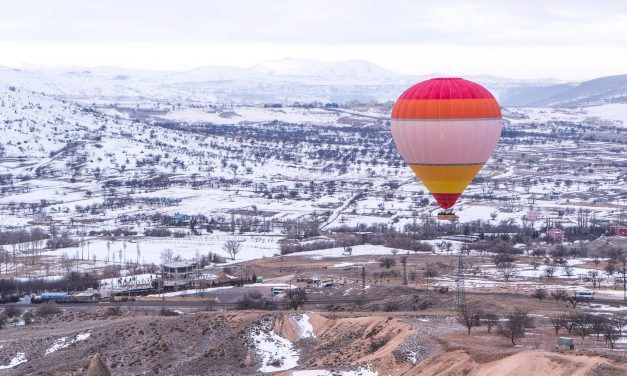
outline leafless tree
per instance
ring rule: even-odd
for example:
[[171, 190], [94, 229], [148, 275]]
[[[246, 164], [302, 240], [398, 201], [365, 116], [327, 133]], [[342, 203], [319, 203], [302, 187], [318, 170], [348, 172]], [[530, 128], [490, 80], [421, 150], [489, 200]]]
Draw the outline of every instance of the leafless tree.
[[492, 328], [493, 327], [497, 325], [499, 321], [499, 319], [498, 315], [492, 312], [487, 312], [482, 315], [482, 317], [481, 321], [486, 325], [488, 329], [488, 333], [490, 333]]
[[536, 288], [532, 294], [532, 297], [538, 298], [541, 302], [544, 298], [546, 298], [548, 294], [545, 288]]
[[551, 290], [550, 296], [558, 302], [561, 300], [566, 300], [568, 296], [568, 293], [563, 289], [556, 289], [552, 291]]
[[596, 288], [599, 281], [598, 277], [599, 273], [597, 270], [592, 270], [587, 273], [590, 280], [593, 284], [593, 288]]
[[232, 260], [235, 260], [236, 255], [238, 254], [241, 248], [241, 243], [237, 241], [233, 240], [228, 240], [230, 241], [225, 242], [223, 246], [223, 250], [229, 255]]
[[554, 266], [547, 266], [544, 271], [545, 277], [548, 279], [552, 279], [554, 276], [556, 269]]
[[577, 313], [573, 311], [572, 311], [567, 314], [563, 314], [559, 316], [560, 319], [562, 323], [562, 327], [563, 327], [567, 330], [568, 334], [571, 334], [575, 321], [575, 317]]
[[615, 327], [611, 325], [605, 325], [602, 330], [602, 333], [606, 342], [611, 349], [614, 349], [616, 343], [621, 337], [620, 331]]
[[173, 250], [169, 248], [162, 250], [160, 257], [162, 262], [162, 263], [166, 263], [172, 261], [174, 254]]
[[478, 308], [466, 306], [458, 313], [457, 320], [458, 322], [466, 327], [468, 331], [467, 335], [470, 335], [471, 328], [476, 326], [480, 326], [481, 322], [481, 312]]
[[516, 340], [525, 336], [525, 330], [533, 324], [533, 320], [529, 315], [527, 311], [518, 309], [511, 313], [506, 316], [506, 321], [498, 325], [498, 333], [503, 336], [507, 338], [511, 341], [512, 345], [515, 346], [515, 342]]
[[578, 300], [577, 296], [569, 296], [565, 299], [573, 306], [571, 307], [576, 308], [576, 307], [579, 302], [579, 298]]
[[551, 324], [555, 330], [556, 334], [556, 336], [559, 334], [559, 330], [563, 327], [564, 327], [564, 321], [562, 316], [554, 316], [549, 319]]
[[395, 266], [396, 265], [396, 261], [392, 258], [388, 257], [384, 257], [379, 260], [379, 265], [380, 267], [388, 269]]
[[427, 289], [429, 288], [429, 284], [434, 280], [434, 278], [438, 276], [438, 273], [435, 264], [427, 262], [426, 267], [423, 275], [427, 282]]
[[574, 273], [574, 271], [573, 267], [569, 265], [565, 265], [563, 268], [564, 274], [565, 274], [569, 277], [572, 277]]
[[594, 330], [593, 325], [594, 320], [595, 322], [595, 316], [591, 314], [582, 312], [575, 312], [572, 316], [573, 325], [577, 334], [582, 338], [581, 346], [583, 346], [584, 341], [586, 337], [590, 335]]
[[498, 272], [501, 276], [508, 283], [510, 279], [516, 277], [518, 273], [514, 263], [505, 263], [501, 264], [498, 268]]
[[73, 263], [73, 261], [68, 255], [66, 252], [64, 252], [61, 257], [61, 264], [66, 271], [66, 275], [69, 275], [71, 271]]
[[289, 302], [290, 307], [295, 310], [296, 310], [305, 303], [308, 299], [306, 291], [304, 288], [294, 288], [296, 289], [291, 289], [287, 292], [286, 297]]

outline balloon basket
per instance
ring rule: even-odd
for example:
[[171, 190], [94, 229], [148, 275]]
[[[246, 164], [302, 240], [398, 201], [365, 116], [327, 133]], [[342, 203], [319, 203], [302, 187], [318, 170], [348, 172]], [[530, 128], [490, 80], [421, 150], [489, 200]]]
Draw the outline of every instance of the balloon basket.
[[438, 220], [453, 221], [457, 220], [459, 218], [451, 211], [449, 212], [439, 212], [437, 216]]

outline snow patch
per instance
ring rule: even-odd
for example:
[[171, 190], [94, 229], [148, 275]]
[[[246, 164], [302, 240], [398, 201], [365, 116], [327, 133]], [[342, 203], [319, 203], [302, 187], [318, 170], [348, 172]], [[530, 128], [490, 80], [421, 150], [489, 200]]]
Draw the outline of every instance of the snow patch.
[[325, 370], [301, 370], [293, 371], [291, 375], [294, 376], [378, 376], [378, 372], [372, 370], [368, 367], [362, 367], [354, 370], [346, 371], [333, 372]]
[[315, 332], [313, 327], [309, 321], [309, 316], [306, 314], [297, 314], [291, 317], [293, 321], [294, 321], [298, 335], [298, 339], [312, 338], [316, 338]]
[[9, 369], [13, 368], [19, 365], [28, 361], [25, 355], [25, 353], [17, 353], [15, 357], [13, 357], [8, 365], [0, 365], [0, 370]]
[[262, 361], [262, 365], [258, 370], [259, 372], [266, 373], [282, 371], [292, 369], [298, 365], [299, 355], [290, 341], [278, 335], [272, 330], [266, 331], [260, 327], [255, 327], [249, 333], [249, 337], [256, 353]]
[[77, 334], [75, 338], [69, 341], [67, 337], [62, 337], [54, 341], [52, 346], [46, 350], [45, 355], [48, 355], [68, 347], [72, 344], [78, 342], [84, 341], [88, 339], [91, 334], [87, 332], [88, 333], [83, 333]]

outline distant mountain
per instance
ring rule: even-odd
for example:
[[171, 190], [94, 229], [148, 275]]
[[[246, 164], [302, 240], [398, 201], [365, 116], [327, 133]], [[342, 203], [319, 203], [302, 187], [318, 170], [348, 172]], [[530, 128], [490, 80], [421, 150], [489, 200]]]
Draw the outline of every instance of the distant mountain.
[[368, 62], [359, 60], [355, 60], [332, 62], [322, 62], [306, 59], [286, 58], [284, 59], [267, 61], [257, 64], [250, 69], [270, 76], [288, 78], [300, 80], [313, 78], [322, 80], [325, 82], [345, 82], [349, 81], [356, 82], [387, 81], [403, 81], [410, 80], [411, 76], [405, 76], [385, 69], [375, 64]]
[[[166, 101], [172, 100], [229, 103], [264, 103], [273, 102], [288, 103], [308, 101], [329, 101], [343, 103], [354, 101], [394, 101], [409, 86], [420, 81], [445, 74], [407, 75], [396, 73], [369, 62], [357, 60], [326, 62], [294, 58], [261, 62], [251, 67], [215, 66], [205, 66], [182, 72], [168, 72], [105, 67], [63, 69], [59, 68], [33, 68], [17, 69], [0, 67], [0, 85], [11, 85], [58, 97], [81, 101], [98, 101], [115, 102], [139, 100]], [[524, 80], [483, 75], [462, 76], [480, 84], [491, 91], [503, 106], [569, 106], [626, 101], [627, 76], [617, 76], [597, 79], [580, 83], [561, 83], [552, 79]]]
[[580, 83], [522, 87], [514, 88], [504, 91], [501, 96], [500, 101], [503, 106], [535, 107], [552, 106], [559, 106], [572, 107], [588, 105], [594, 105], [610, 103], [627, 103], [627, 75], [619, 75], [598, 78]]

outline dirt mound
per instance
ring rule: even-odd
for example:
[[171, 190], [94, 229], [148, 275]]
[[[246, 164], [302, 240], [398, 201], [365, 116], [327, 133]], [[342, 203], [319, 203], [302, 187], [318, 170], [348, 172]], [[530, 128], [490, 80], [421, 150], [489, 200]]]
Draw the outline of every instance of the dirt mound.
[[101, 358], [100, 354], [96, 353], [92, 358], [91, 362], [88, 369], [87, 376], [110, 376], [111, 374], [108, 369], [105, 363]]
[[462, 350], [457, 350], [451, 352], [436, 354], [405, 374], [410, 375], [457, 375], [480, 376], [522, 376], [531, 375], [554, 376], [615, 375], [624, 375], [627, 371], [627, 366], [613, 364], [605, 358], [587, 356], [567, 355], [537, 351], [525, 351], [494, 361], [482, 364], [478, 363]]
[[400, 370], [408, 367], [410, 363], [398, 362], [393, 352], [405, 338], [413, 333], [413, 328], [408, 324], [392, 318], [383, 316], [353, 317], [324, 317], [316, 315], [311, 321], [316, 335], [315, 345], [307, 349], [306, 355], [302, 360], [301, 364], [307, 368], [314, 369], [340, 369], [348, 365], [369, 364], [374, 368], [383, 372], [387, 373], [394, 369]]

